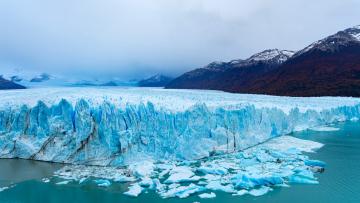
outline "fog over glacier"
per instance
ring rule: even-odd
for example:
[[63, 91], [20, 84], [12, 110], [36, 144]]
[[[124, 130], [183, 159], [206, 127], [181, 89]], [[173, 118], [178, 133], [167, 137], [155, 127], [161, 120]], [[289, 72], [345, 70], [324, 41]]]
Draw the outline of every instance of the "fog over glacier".
[[69, 75], [74, 76], [78, 75], [117, 76], [126, 79], [141, 78], [158, 72], [175, 76], [188, 70], [202, 66], [214, 60], [227, 60], [239, 58], [245, 58], [254, 53], [269, 48], [276, 48], [297, 50], [318, 39], [342, 29], [358, 24], [360, 2], [355, 0], [332, 1], [326, 0], [316, 0], [310, 5], [307, 1], [296, 0], [292, 1], [280, 0], [271, 1], [261, 0], [226, 0], [222, 1], [208, 0], [176, 0], [172, 1], [162, 0], [153, 1], [137, 0], [75, 1], [66, 0], [55, 3], [41, 0], [27, 1], [2, 0], [0, 4], [0, 66], [1, 72], [14, 68]]

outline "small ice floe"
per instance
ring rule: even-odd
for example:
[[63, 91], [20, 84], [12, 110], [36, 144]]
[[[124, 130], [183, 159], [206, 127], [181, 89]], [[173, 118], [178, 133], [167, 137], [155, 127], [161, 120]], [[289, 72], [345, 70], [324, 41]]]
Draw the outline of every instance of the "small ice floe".
[[248, 192], [248, 191], [244, 189], [240, 190], [235, 193], [231, 195], [235, 196], [242, 196], [249, 193]]
[[200, 178], [200, 177], [195, 175], [195, 174], [189, 166], [177, 166], [179, 167], [175, 167], [169, 172], [170, 176], [166, 179], [164, 183], [169, 184], [173, 183], [188, 182], [198, 181]]
[[158, 192], [161, 192], [165, 190], [166, 188], [166, 186], [165, 185], [161, 183], [159, 179], [153, 179], [153, 187], [149, 189], [154, 189]]
[[150, 177], [152, 174], [154, 170], [155, 166], [153, 162], [149, 161], [143, 161], [129, 166], [129, 168], [136, 177]]
[[13, 184], [12, 185], [1, 187], [0, 188], [0, 192], [2, 192], [11, 188], [15, 187], [17, 185]]
[[233, 185], [230, 184], [224, 185], [218, 180], [216, 181], [212, 181], [208, 183], [205, 187], [210, 190], [217, 191], [222, 191], [228, 193], [232, 193], [237, 192], [234, 189]]
[[185, 198], [191, 195], [192, 194], [204, 191], [206, 190], [203, 186], [199, 186], [192, 183], [190, 185], [186, 186], [179, 186], [171, 189], [165, 192], [159, 194], [164, 198], [177, 197], [181, 198]]
[[94, 178], [112, 180], [116, 182], [131, 182], [136, 180], [135, 178], [131, 176], [129, 169], [112, 167], [87, 166], [81, 165], [67, 165], [62, 168], [54, 173], [54, 176], [64, 179], [71, 180], [79, 181], [79, 183], [82, 183], [89, 178]]
[[131, 176], [127, 176], [121, 175], [122, 176], [115, 177], [113, 180], [116, 182], [124, 183], [127, 182], [131, 182], [136, 181], [136, 178]]
[[1, 187], [0, 190], [0, 192], [2, 192], [10, 188], [11, 187]]
[[94, 180], [94, 181], [98, 186], [103, 187], [108, 187], [112, 184], [111, 183], [109, 180], [103, 179], [97, 179], [99, 180]]
[[130, 186], [128, 191], [123, 193], [124, 194], [129, 196], [136, 197], [142, 193], [143, 189], [138, 183], [134, 183]]
[[88, 178], [84, 177], [79, 180], [79, 184], [80, 184], [84, 183], [87, 179]]
[[202, 166], [197, 169], [197, 171], [202, 173], [205, 174], [224, 175], [228, 173], [228, 170], [227, 169], [220, 166], [216, 166], [212, 165], [210, 166]]
[[285, 152], [290, 150], [291, 149], [295, 149], [300, 152], [315, 152], [313, 151], [320, 148], [324, 146], [321, 143], [308, 140], [301, 139], [290, 136], [280, 136], [280, 137], [270, 140], [260, 146], [264, 147], [277, 151]]
[[55, 184], [60, 185], [65, 185], [71, 182], [71, 180], [66, 180], [64, 181], [58, 182]]
[[304, 161], [305, 165], [309, 166], [318, 167], [325, 167], [326, 165], [326, 163], [322, 161], [316, 160], [306, 160]]
[[205, 181], [200, 181], [196, 184], [201, 185], [207, 185], [209, 183]]
[[248, 192], [250, 195], [255, 196], [260, 196], [264, 195], [269, 192], [273, 190], [269, 187], [265, 186], [261, 186], [261, 187], [257, 189], [253, 189]]
[[204, 175], [206, 176], [201, 176], [201, 179], [203, 179], [207, 181], [208, 182], [213, 181], [220, 180], [222, 176], [209, 174]]
[[205, 193], [198, 195], [200, 198], [205, 199], [215, 198], [216, 196], [216, 194], [212, 192], [210, 193]]
[[51, 182], [50, 181], [50, 179], [48, 178], [42, 178], [42, 182], [47, 183]]
[[354, 117], [349, 120], [353, 122], [359, 121], [359, 118], [358, 117]]
[[145, 189], [156, 190], [158, 192], [163, 191], [165, 189], [165, 185], [161, 183], [159, 179], [155, 178], [156, 179], [152, 179], [148, 177], [144, 177], [140, 182], [138, 182], [139, 185]]
[[301, 176], [294, 175], [289, 177], [289, 182], [292, 183], [307, 184], [318, 184], [320, 183], [316, 180]]
[[247, 189], [252, 188], [257, 186], [268, 185], [278, 185], [283, 184], [284, 180], [280, 176], [276, 175], [256, 174], [251, 175], [240, 173], [231, 178], [231, 180], [233, 184], [236, 188], [245, 188]]
[[325, 132], [336, 131], [341, 130], [338, 128], [327, 126], [316, 126], [318, 127], [314, 127], [310, 128], [310, 130], [315, 131]]

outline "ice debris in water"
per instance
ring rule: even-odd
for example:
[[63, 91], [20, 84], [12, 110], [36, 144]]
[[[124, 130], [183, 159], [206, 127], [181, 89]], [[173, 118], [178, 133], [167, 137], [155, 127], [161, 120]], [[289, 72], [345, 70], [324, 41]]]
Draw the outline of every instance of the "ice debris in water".
[[248, 192], [250, 195], [255, 196], [261, 196], [267, 193], [272, 190], [270, 187], [265, 186], [261, 186], [261, 187], [257, 189], [253, 189]]
[[301, 152], [312, 152], [323, 145], [316, 142], [304, 140], [288, 136], [283, 136], [243, 151], [226, 154], [215, 155], [207, 158], [193, 161], [170, 161], [154, 162], [150, 160], [144, 161], [125, 167], [112, 167], [69, 165], [64, 167], [58, 171], [56, 171], [54, 175], [67, 181], [74, 180], [93, 179], [100, 186], [110, 186], [114, 184], [126, 181], [130, 182], [128, 189], [124, 194], [135, 197], [144, 192], [151, 190], [156, 192], [163, 198], [185, 198], [196, 193], [202, 198], [215, 198], [215, 191], [220, 191], [232, 194], [234, 196], [240, 196], [248, 194], [254, 196], [260, 196], [272, 191], [274, 186], [287, 187], [290, 183], [313, 184], [319, 184], [314, 173], [323, 172], [325, 165], [324, 161], [312, 160]]
[[210, 193], [204, 193], [199, 195], [199, 197], [204, 199], [215, 198], [216, 196], [216, 194], [212, 192]]
[[13, 184], [12, 185], [1, 187], [0, 188], [0, 192], [2, 192], [11, 188], [15, 187], [17, 185]]
[[[318, 127], [314, 127], [310, 128], [310, 130], [317, 131], [327, 132], [332, 131], [337, 131], [340, 129], [338, 128], [337, 128], [329, 126], [316, 126]], [[350, 120], [352, 120], [351, 118]]]
[[74, 165], [67, 165], [62, 168], [54, 173], [54, 176], [65, 179], [76, 180], [74, 181], [79, 181], [79, 183], [83, 183], [86, 179], [91, 178], [98, 179], [96, 178], [111, 180], [115, 182], [130, 182], [136, 180], [136, 178], [130, 175], [130, 170], [126, 168], [108, 167], [96, 166]]
[[123, 194], [130, 196], [137, 197], [143, 190], [143, 189], [138, 183], [134, 183], [129, 187], [129, 191], [128, 191]]
[[60, 185], [65, 185], [71, 182], [71, 180], [66, 180], [64, 181], [58, 182], [55, 184]]
[[103, 187], [108, 187], [112, 184], [111, 183], [109, 180], [103, 179], [97, 179], [99, 180], [94, 180], [94, 181], [98, 186]]
[[46, 183], [50, 182], [50, 179], [48, 178], [42, 178], [42, 182]]
[[0, 190], [0, 192], [4, 191], [10, 188], [6, 186], [5, 187], [1, 187]]
[[193, 170], [191, 167], [187, 166], [176, 166], [169, 172], [170, 176], [163, 182], [168, 184], [173, 183], [188, 182], [197, 181], [201, 178], [200, 177], [195, 175], [195, 173], [191, 170]]

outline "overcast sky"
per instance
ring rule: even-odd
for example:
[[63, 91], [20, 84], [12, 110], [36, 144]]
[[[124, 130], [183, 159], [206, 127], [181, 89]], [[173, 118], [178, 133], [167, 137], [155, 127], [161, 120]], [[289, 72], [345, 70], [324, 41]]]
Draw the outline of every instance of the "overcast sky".
[[18, 68], [58, 74], [109, 76], [115, 76], [126, 79], [143, 77], [156, 73], [169, 74], [175, 76], [186, 71], [203, 66], [212, 61], [227, 61], [233, 59], [246, 58], [256, 52], [271, 48], [298, 50], [315, 41], [340, 30], [360, 24], [360, 0], [354, 0], [165, 0], [63, 0], [59, 1], [39, 0], [0, 0], [0, 72], [10, 68]]

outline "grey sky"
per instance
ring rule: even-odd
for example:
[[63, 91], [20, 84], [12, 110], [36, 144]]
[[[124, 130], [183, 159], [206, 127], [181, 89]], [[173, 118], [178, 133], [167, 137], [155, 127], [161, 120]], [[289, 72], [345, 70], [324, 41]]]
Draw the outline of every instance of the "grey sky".
[[63, 0], [59, 1], [39, 0], [0, 0], [0, 70], [16, 67], [29, 70], [34, 70], [52, 73], [69, 73], [87, 75], [116, 76], [122, 78], [141, 78], [158, 72], [175, 76], [183, 72], [205, 65], [211, 61], [220, 60], [224, 61], [240, 58], [245, 58], [254, 53], [269, 48], [276, 48], [296, 50], [304, 47], [314, 41], [345, 28], [360, 24], [360, 0], [216, 0], [78, 0]]

